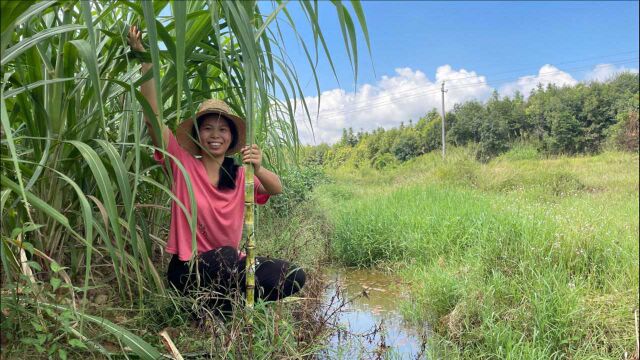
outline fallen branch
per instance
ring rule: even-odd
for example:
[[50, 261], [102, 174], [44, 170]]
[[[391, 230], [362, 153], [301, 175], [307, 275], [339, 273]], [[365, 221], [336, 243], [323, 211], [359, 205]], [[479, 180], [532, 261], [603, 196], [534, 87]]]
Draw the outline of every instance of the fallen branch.
[[168, 334], [166, 327], [165, 329], [160, 332], [159, 335], [160, 336], [165, 347], [171, 354], [174, 360], [184, 360], [182, 356]]

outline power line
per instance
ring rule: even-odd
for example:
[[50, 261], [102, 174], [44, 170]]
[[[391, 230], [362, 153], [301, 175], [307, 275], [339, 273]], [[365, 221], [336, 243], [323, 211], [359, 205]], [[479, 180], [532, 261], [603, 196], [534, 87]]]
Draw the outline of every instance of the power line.
[[[599, 56], [580, 59], [578, 60], [565, 61], [565, 62], [550, 63], [548, 64], [554, 66], [567, 64], [580, 62], [597, 59], [612, 57], [612, 56], [625, 55], [633, 53], [638, 53], [638, 51], [629, 51], [625, 52]], [[489, 75], [494, 75], [510, 73], [528, 70], [531, 68], [529, 67], [525, 68], [510, 70], [491, 74]], [[451, 79], [444, 79], [449, 82], [454, 81], [462, 80], [468, 78], [473, 78], [476, 76], [468, 76], [470, 77]]]
[[[405, 91], [393, 93], [392, 95], [397, 97], [398, 95], [406, 93], [412, 95], [406, 96], [399, 100], [387, 100], [380, 102], [374, 102], [370, 104], [361, 104], [366, 106], [364, 106], [353, 108], [346, 110], [338, 109], [324, 112], [320, 112], [318, 120], [326, 120], [337, 119], [341, 116], [347, 115], [372, 109], [395, 104], [410, 99], [412, 99], [440, 92], [438, 88], [430, 91], [417, 93], [415, 90], [423, 88], [416, 88], [411, 91]], [[583, 66], [581, 67], [567, 68], [562, 70], [543, 72], [538, 75], [533, 76], [536, 80], [543, 79], [553, 75], [567, 71], [573, 70], [588, 69], [593, 66]], [[490, 85], [486, 82], [482, 82], [478, 83], [466, 84], [458, 86], [449, 87], [449, 90], [456, 90], [475, 87], [486, 86]], [[638, 61], [638, 57], [632, 59], [627, 59], [623, 61], [613, 62], [609, 65], [620, 65]], [[520, 76], [516, 78], [507, 78], [497, 79], [494, 81], [503, 81], [502, 85], [507, 82], [521, 79], [524, 76]], [[428, 86], [433, 88], [433, 85]]]
[[[517, 71], [506, 71], [492, 74], [490, 74], [469, 76], [461, 78], [451, 79], [445, 79], [445, 81], [452, 82], [467, 79], [475, 79], [486, 78], [494, 75], [511, 73]], [[417, 93], [423, 94], [424, 87], [416, 87], [418, 88], [413, 88], [396, 92], [392, 95], [396, 96], [406, 94], [411, 95]], [[575, 68], [570, 68], [553, 72], [544, 72], [537, 74], [537, 76], [566, 71], [591, 68], [591, 64], [586, 66], [582, 66]], [[616, 60], [607, 64], [608, 65], [617, 65], [622, 63], [626, 63], [630, 61], [637, 61], [637, 57], [631, 58]], [[515, 80], [524, 76], [520, 76], [514, 79], [510, 77], [508, 78], [504, 78], [492, 79], [491, 82]], [[343, 111], [344, 108], [329, 110], [328, 113], [339, 112]], [[565, 63], [573, 63], [583, 61], [586, 59], [578, 60], [562, 62]], [[601, 57], [585, 58], [587, 59], [600, 58], [605, 56], [599, 56]], [[563, 64], [561, 63], [556, 63], [556, 65]], [[480, 84], [485, 84], [481, 82]]]
[[[517, 69], [494, 73], [488, 73], [484, 75], [477, 75], [469, 76], [458, 78], [448, 78], [443, 80], [450, 82], [459, 81], [467, 79], [475, 79], [486, 78], [492, 76], [503, 74], [507, 74], [521, 71], [530, 69], [528, 68], [520, 68], [522, 69]], [[637, 51], [629, 51], [625, 52], [617, 53], [607, 55], [603, 55], [594, 57], [585, 58], [577, 60], [573, 60], [551, 64], [549, 65], [555, 66], [564, 64], [580, 62], [589, 60], [606, 58], [614, 56], [622, 55], [626, 54], [637, 53]], [[413, 88], [404, 90], [394, 93], [394, 95], [409, 94], [418, 92], [422, 93], [425, 87], [417, 87]], [[627, 59], [622, 59], [620, 60], [615, 60], [607, 64], [616, 64], [623, 60], [629, 60]], [[332, 110], [329, 112], [341, 112], [343, 109], [337, 109], [336, 110]], [[492, 81], [498, 81], [501, 79], [494, 79]], [[631, 58], [632, 60], [637, 58]], [[591, 67], [589, 64], [587, 67]], [[569, 68], [564, 70], [570, 70]]]
[[[409, 90], [405, 90], [391, 94], [395, 96], [405, 94], [410, 94], [402, 99], [412, 98], [428, 94], [438, 93], [440, 91], [436, 89], [427, 92], [417, 91], [415, 90], [422, 90], [426, 87], [420, 87]], [[578, 70], [591, 68], [591, 66], [581, 66], [583, 67], [566, 68], [563, 70], [549, 71], [540, 73], [533, 76], [539, 79], [548, 77], [548, 76], [572, 70]], [[449, 89], [461, 89], [469, 87], [482, 86], [488, 86], [488, 82], [479, 82], [481, 83], [463, 84]], [[613, 62], [609, 65], [621, 65], [635, 61], [637, 62], [638, 58], [633, 58], [631, 59], [626, 59], [623, 61]], [[520, 76], [516, 78], [500, 78], [492, 80], [492, 82], [499, 81], [503, 81], [502, 86], [504, 82], [508, 82], [521, 79], [524, 76]], [[344, 113], [345, 111], [341, 109], [337, 109], [322, 113], [323, 117], [327, 115], [340, 114]], [[345, 112], [355, 112], [367, 109], [365, 108], [357, 108], [348, 110]], [[397, 101], [384, 101], [383, 104], [391, 104]], [[431, 89], [434, 85], [434, 84], [428, 85]], [[378, 104], [378, 102], [374, 102], [374, 104]]]

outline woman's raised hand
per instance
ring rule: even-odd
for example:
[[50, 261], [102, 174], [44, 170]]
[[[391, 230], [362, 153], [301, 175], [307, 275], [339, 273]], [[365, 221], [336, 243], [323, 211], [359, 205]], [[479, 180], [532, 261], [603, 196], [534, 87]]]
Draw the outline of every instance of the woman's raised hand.
[[141, 40], [141, 32], [137, 26], [133, 25], [131, 25], [128, 34], [128, 43], [132, 50], [140, 52], [144, 52], [145, 50]]
[[248, 146], [244, 146], [241, 151], [242, 153], [242, 159], [243, 163], [249, 163], [253, 164], [254, 170], [257, 173], [261, 168], [262, 157], [261, 152], [258, 145], [254, 144], [250, 147]]

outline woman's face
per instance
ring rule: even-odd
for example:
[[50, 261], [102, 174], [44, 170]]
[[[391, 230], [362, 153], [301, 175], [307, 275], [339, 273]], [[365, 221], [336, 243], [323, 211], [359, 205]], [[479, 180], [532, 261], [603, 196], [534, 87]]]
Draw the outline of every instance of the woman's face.
[[217, 115], [210, 115], [203, 120], [199, 128], [200, 143], [202, 147], [210, 152], [213, 156], [224, 156], [229, 148], [233, 139], [232, 132], [228, 120]]

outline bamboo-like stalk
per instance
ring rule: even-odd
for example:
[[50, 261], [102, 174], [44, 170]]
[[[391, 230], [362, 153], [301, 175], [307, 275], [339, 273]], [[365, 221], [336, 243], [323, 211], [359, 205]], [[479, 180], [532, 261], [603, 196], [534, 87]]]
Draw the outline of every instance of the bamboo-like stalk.
[[247, 246], [246, 263], [246, 306], [249, 310], [253, 308], [254, 304], [255, 280], [255, 227], [254, 220], [255, 216], [254, 195], [254, 170], [252, 165], [250, 164], [245, 165], [245, 207], [244, 230], [244, 235]]

